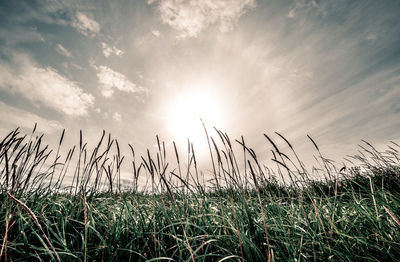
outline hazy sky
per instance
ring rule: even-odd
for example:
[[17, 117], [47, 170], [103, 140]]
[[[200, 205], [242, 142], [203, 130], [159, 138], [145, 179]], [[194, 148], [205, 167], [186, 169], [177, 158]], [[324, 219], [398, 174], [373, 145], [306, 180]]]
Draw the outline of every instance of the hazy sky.
[[111, 132], [125, 147], [129, 142], [141, 150], [154, 145], [156, 133], [165, 141], [184, 140], [187, 135], [195, 141], [205, 142], [200, 123], [199, 116], [210, 126], [215, 125], [236, 138], [243, 134], [250, 145], [262, 152], [267, 146], [263, 133], [271, 134], [275, 131], [282, 133], [300, 150], [309, 148], [306, 135], [310, 134], [331, 158], [339, 158], [354, 151], [362, 138], [379, 145], [399, 138], [400, 130], [400, 1], [340, 1], [198, 0], [100, 1], [3, 1], [0, 6], [0, 136], [19, 126], [28, 132], [37, 121], [39, 130], [55, 141], [66, 127], [68, 138], [75, 142], [79, 141], [79, 129], [83, 130], [85, 137], [90, 143], [100, 137], [102, 129]]

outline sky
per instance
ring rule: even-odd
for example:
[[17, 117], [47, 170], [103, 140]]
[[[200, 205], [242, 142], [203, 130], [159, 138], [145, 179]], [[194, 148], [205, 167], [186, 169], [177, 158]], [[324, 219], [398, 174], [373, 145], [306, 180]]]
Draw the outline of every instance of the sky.
[[174, 139], [183, 149], [187, 136], [193, 141], [200, 154], [205, 154], [205, 138], [200, 121], [201, 117], [210, 130], [214, 125], [236, 139], [243, 135], [249, 145], [259, 152], [267, 152], [267, 142], [263, 134], [274, 135], [275, 131], [281, 133], [304, 155], [311, 155], [312, 146], [306, 136], [311, 135], [328, 158], [339, 159], [355, 152], [360, 141], [364, 139], [376, 145], [386, 145], [390, 140], [399, 141], [400, 135], [400, 1], [364, 1], [238, 0], [199, 0], [97, 1], [51, 0], [17, 1], [1, 0], [0, 6], [0, 137], [17, 127], [28, 133], [37, 122], [39, 132], [44, 133], [49, 142], [57, 141], [64, 127], [69, 143], [79, 143], [79, 130], [83, 131], [85, 140], [93, 144], [101, 135], [103, 129], [111, 133], [127, 149], [128, 142], [140, 151], [154, 147], [157, 133], [170, 149]]

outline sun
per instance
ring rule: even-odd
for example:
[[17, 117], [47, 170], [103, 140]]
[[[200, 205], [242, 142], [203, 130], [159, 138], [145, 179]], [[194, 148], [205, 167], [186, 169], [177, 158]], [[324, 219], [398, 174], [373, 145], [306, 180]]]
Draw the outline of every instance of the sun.
[[198, 90], [192, 90], [181, 94], [172, 99], [169, 107], [168, 126], [169, 131], [176, 142], [184, 142], [188, 139], [192, 142], [197, 150], [203, 151], [207, 146], [207, 142], [205, 132], [201, 120], [205, 123], [207, 129], [211, 129], [215, 126], [220, 127], [223, 121], [222, 114], [222, 102], [215, 93]]

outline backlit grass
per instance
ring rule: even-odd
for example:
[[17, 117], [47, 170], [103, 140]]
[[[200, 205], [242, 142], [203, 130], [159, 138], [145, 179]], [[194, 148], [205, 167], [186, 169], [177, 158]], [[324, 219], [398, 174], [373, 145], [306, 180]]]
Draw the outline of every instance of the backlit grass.
[[[157, 138], [159, 152], [138, 157], [132, 149], [132, 156], [122, 157], [117, 141], [104, 134], [96, 147], [90, 153], [81, 136], [80, 144], [64, 156], [59, 156], [60, 150], [51, 151], [35, 133], [25, 136], [15, 130], [2, 140], [0, 147], [0, 220], [1, 260], [15, 261], [260, 261], [397, 261], [400, 257], [400, 147], [392, 141], [384, 153], [365, 142], [360, 154], [350, 159], [346, 166], [338, 166], [322, 156], [316, 143], [310, 138], [316, 149], [320, 167], [310, 171], [303, 164], [290, 143], [280, 133], [275, 137], [288, 144], [288, 152], [282, 152], [268, 135], [265, 142], [271, 145], [274, 170], [264, 166], [253, 150], [247, 147], [243, 139], [231, 141], [226, 134], [216, 130], [217, 137], [207, 137], [210, 148], [210, 174], [199, 171], [193, 149], [190, 144], [187, 156], [180, 156], [176, 150], [175, 161], [168, 163], [164, 144]], [[123, 161], [131, 162], [132, 179], [128, 184], [121, 182], [121, 165]], [[232, 142], [242, 148], [242, 154], [234, 153]], [[311, 179], [311, 172], [319, 172], [320, 180]], [[147, 181], [147, 192], [139, 181]], [[72, 164], [73, 155], [79, 159]], [[74, 178], [67, 183], [68, 175]], [[59, 147], [64, 139], [62, 134]]]

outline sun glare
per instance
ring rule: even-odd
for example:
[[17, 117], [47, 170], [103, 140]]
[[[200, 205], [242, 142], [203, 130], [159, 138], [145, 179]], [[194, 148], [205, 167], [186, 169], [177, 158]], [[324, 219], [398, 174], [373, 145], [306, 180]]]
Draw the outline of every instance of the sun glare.
[[210, 92], [192, 91], [192, 92], [179, 95], [172, 102], [170, 106], [169, 119], [169, 129], [175, 141], [182, 142], [189, 138], [190, 140], [198, 150], [202, 151], [207, 143], [205, 133], [200, 119], [202, 119], [208, 129], [215, 127], [220, 127], [222, 123], [222, 110], [221, 103], [214, 94]]

